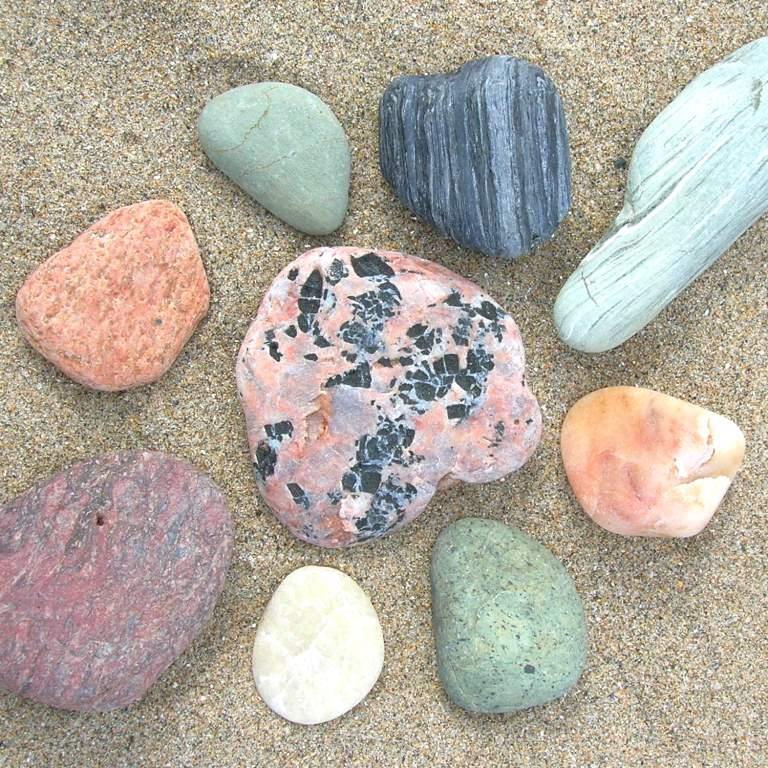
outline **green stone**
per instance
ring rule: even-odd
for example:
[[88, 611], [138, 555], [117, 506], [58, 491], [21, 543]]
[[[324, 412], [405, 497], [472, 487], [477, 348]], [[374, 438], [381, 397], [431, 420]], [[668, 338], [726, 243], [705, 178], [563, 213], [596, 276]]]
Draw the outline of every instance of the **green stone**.
[[511, 712], [543, 704], [564, 695], [578, 680], [586, 659], [587, 636], [583, 607], [572, 580], [564, 567], [546, 548], [518, 530], [493, 520], [466, 518], [451, 525], [441, 533], [434, 548], [431, 568], [433, 619], [439, 676], [449, 697], [460, 706], [472, 711], [491, 713]]
[[255, 200], [292, 227], [308, 234], [321, 235], [333, 232], [342, 224], [347, 209], [351, 159], [348, 142], [342, 126], [328, 106], [317, 96], [297, 86], [276, 82], [266, 82], [236, 87], [209, 100], [198, 121], [198, 131], [203, 149], [215, 166], [231, 179]]
[[[646, 128], [636, 146], [630, 163], [624, 205], [613, 224], [582, 261], [560, 291], [554, 307], [555, 324], [563, 341], [577, 350], [596, 354], [615, 348], [646, 326], [680, 293], [723, 254], [768, 208], [768, 37], [763, 37], [742, 47], [695, 78]], [[693, 328], [705, 320], [691, 317], [688, 325]]]

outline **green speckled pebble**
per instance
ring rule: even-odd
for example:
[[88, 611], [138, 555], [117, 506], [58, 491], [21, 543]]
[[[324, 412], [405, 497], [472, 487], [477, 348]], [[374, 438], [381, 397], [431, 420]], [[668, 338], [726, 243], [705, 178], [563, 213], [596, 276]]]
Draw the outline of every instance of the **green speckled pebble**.
[[577, 681], [585, 663], [587, 638], [583, 607], [572, 580], [564, 566], [540, 544], [518, 530], [493, 520], [469, 518], [457, 521], [441, 532], [432, 554], [432, 591], [433, 619], [439, 676], [448, 695], [455, 703], [471, 711], [490, 713], [510, 712], [540, 705], [564, 695]]
[[214, 164], [255, 200], [292, 227], [308, 234], [321, 235], [333, 232], [342, 224], [347, 209], [351, 159], [348, 142], [342, 126], [328, 106], [317, 96], [297, 86], [274, 81], [236, 87], [208, 101], [198, 121], [198, 131], [203, 149]]

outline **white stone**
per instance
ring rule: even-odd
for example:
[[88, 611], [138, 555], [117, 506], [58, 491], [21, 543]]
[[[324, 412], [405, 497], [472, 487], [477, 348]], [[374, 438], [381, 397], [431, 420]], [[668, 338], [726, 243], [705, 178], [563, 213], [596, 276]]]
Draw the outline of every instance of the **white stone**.
[[278, 587], [267, 606], [257, 631], [253, 651], [253, 673], [258, 691], [268, 706], [279, 715], [295, 723], [316, 724], [332, 720], [356, 706], [372, 689], [382, 670], [384, 654], [383, 634], [376, 612], [366, 594], [352, 578], [333, 568], [306, 565], [289, 574]]

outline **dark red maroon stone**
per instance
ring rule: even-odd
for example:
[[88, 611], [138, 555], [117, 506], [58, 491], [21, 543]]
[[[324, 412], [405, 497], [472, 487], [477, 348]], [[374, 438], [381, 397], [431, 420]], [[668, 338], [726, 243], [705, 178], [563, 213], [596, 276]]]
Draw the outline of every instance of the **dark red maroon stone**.
[[211, 480], [187, 463], [159, 452], [125, 452], [93, 458], [59, 473], [0, 508], [0, 685], [12, 692], [52, 706], [75, 710], [110, 710], [135, 703], [194, 639], [209, 617], [223, 586], [232, 548], [232, 525], [224, 497]]

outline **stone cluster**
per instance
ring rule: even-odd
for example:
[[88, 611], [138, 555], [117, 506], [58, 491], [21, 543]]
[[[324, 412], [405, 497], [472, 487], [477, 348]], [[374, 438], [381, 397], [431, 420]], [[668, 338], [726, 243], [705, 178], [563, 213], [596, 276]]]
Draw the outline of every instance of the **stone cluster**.
[[[540, 406], [526, 383], [523, 341], [512, 317], [478, 286], [438, 264], [398, 252], [348, 246], [306, 251], [275, 277], [241, 345], [236, 372], [257, 486], [268, 506], [297, 538], [322, 547], [348, 547], [381, 538], [414, 520], [438, 491], [453, 482], [494, 482], [522, 467], [536, 448], [542, 430]], [[233, 545], [232, 524], [224, 498], [211, 479], [180, 459], [156, 452], [131, 451], [97, 456], [60, 472], [0, 507], [0, 686], [46, 705], [81, 711], [106, 711], [135, 703], [199, 634], [221, 593]], [[746, 45], [695, 79], [648, 127], [634, 150], [623, 211], [561, 290], [553, 312], [561, 338], [579, 351], [606, 352], [638, 332], [768, 208], [768, 37]], [[569, 211], [571, 171], [565, 112], [557, 88], [540, 68], [506, 55], [469, 62], [453, 74], [397, 77], [380, 100], [380, 168], [398, 197], [413, 213], [462, 245], [495, 256], [515, 259], [551, 237]], [[170, 201], [151, 200], [113, 210], [31, 273], [15, 297], [19, 329], [32, 346], [70, 378], [94, 390], [119, 391], [153, 383], [169, 369], [209, 308], [209, 285], [194, 234], [183, 212]], [[498, 521], [468, 517], [445, 528], [434, 545], [431, 567], [433, 625], [439, 677], [451, 701], [472, 712], [504, 713], [542, 705], [569, 692], [585, 667], [588, 634], [583, 606], [566, 568], [542, 545]], [[569, 410], [561, 430], [564, 469], [578, 503], [599, 526], [620, 535], [690, 537], [704, 530], [744, 461], [745, 438], [733, 421], [696, 405], [645, 388], [611, 387], [587, 394]], [[323, 236], [342, 227], [348, 204], [351, 152], [343, 127], [321, 98], [290, 83], [264, 82], [240, 86], [210, 99], [198, 119], [199, 142], [212, 164], [273, 215], [306, 234]], [[338, 717], [361, 703], [375, 685], [385, 662], [383, 631], [370, 599], [350, 577], [334, 568], [306, 566], [284, 577], [265, 609], [253, 644], [252, 669], [257, 690], [271, 710], [294, 723], [319, 724]]]

